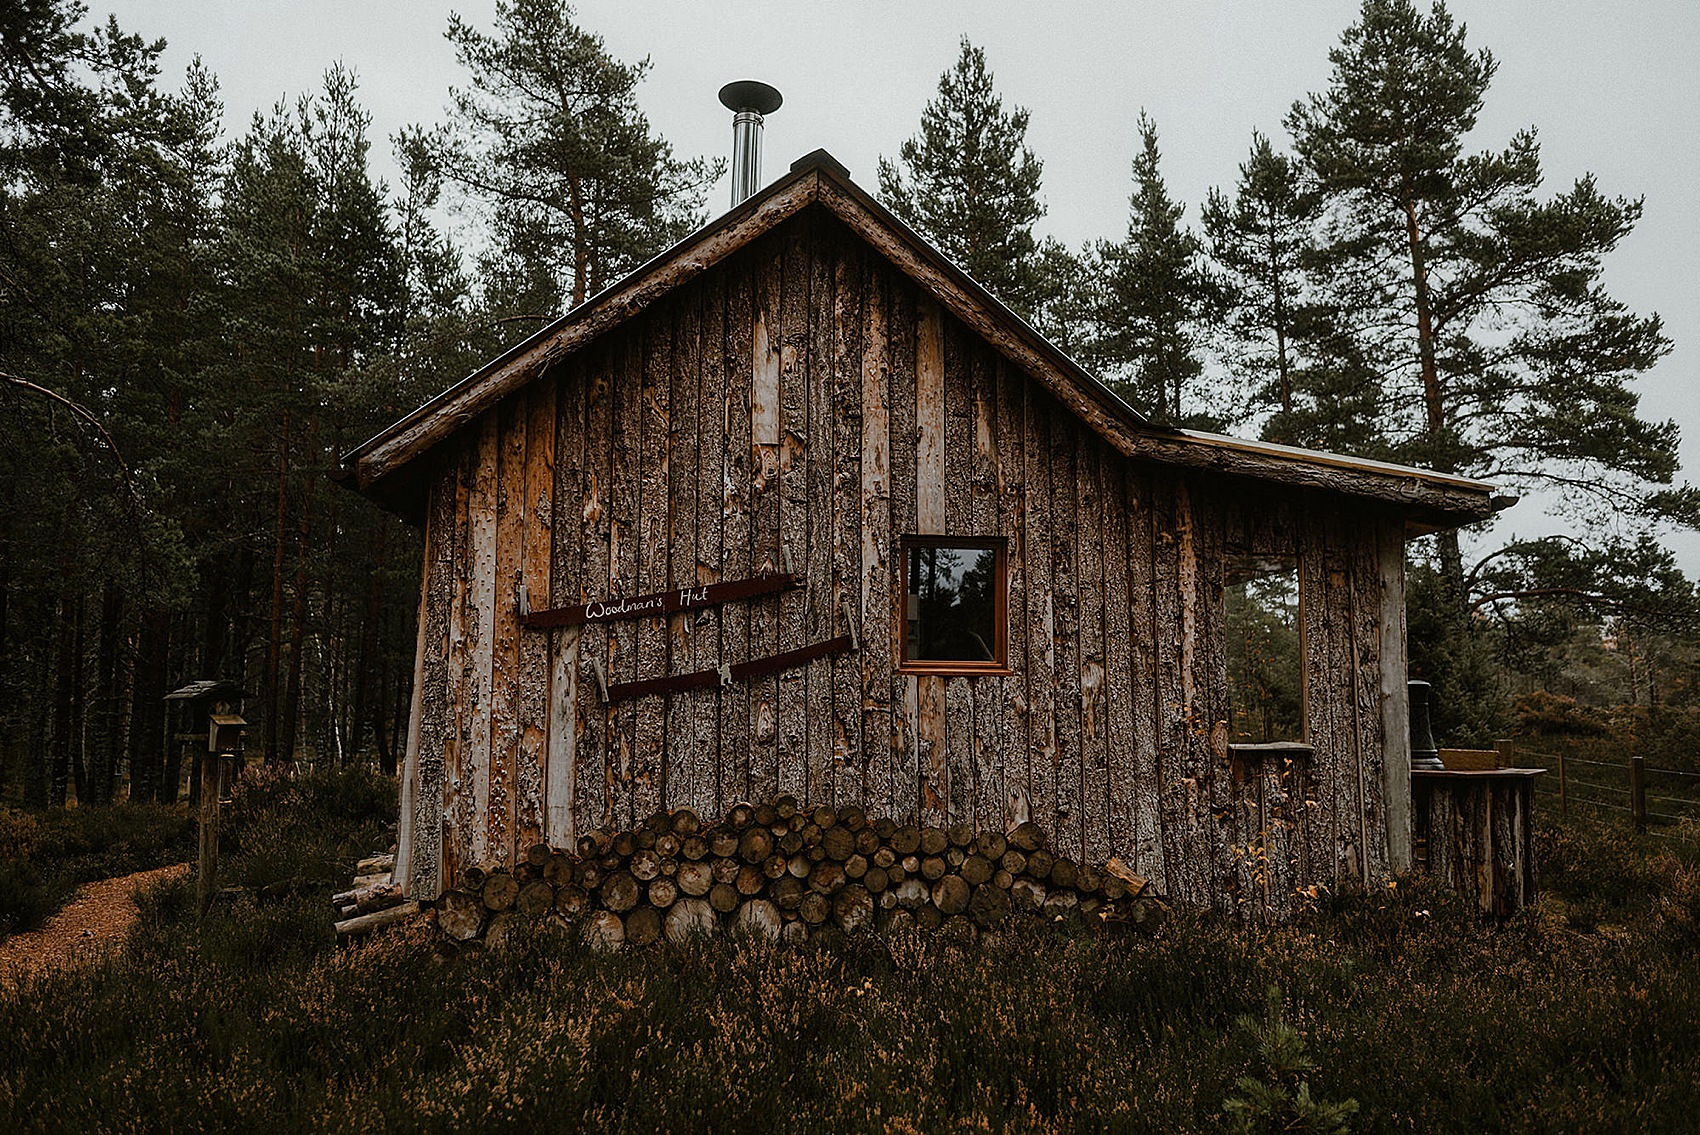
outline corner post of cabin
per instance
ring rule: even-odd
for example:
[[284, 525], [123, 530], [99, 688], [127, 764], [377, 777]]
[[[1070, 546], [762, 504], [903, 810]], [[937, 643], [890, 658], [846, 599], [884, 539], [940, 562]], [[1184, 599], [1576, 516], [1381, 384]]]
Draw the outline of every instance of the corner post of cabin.
[[1409, 872], [1413, 867], [1414, 820], [1413, 816], [1407, 675], [1405, 588], [1405, 534], [1403, 522], [1391, 517], [1380, 523], [1377, 542], [1382, 596], [1380, 632], [1381, 689], [1384, 795], [1389, 867], [1395, 872]]

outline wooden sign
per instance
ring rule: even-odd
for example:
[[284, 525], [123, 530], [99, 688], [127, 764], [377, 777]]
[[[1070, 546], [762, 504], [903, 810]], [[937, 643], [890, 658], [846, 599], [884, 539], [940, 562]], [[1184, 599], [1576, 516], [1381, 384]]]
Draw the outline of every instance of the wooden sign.
[[853, 640], [848, 634], [773, 655], [735, 664], [723, 664], [717, 669], [612, 684], [607, 687], [604, 702], [612, 702], [654, 694], [671, 693], [717, 685], [728, 686], [733, 683], [799, 666], [817, 658], [852, 650]]
[[521, 626], [530, 629], [546, 629], [669, 615], [676, 612], [718, 605], [730, 601], [778, 592], [796, 585], [797, 579], [792, 573], [777, 573], [745, 579], [634, 596], [594, 600], [588, 603], [528, 613], [521, 616]]

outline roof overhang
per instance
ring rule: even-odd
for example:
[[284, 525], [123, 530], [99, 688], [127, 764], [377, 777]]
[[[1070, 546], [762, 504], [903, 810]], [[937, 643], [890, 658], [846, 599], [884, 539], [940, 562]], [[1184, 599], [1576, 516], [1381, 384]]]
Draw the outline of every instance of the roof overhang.
[[1484, 482], [1322, 452], [1172, 428], [1150, 422], [850, 180], [847, 170], [822, 149], [795, 162], [787, 175], [519, 343], [345, 455], [339, 480], [412, 520], [423, 516], [425, 478], [418, 459], [549, 368], [811, 206], [824, 208], [906, 274], [943, 307], [1043, 385], [1121, 452], [1132, 458], [1359, 496], [1404, 510], [1413, 534], [1483, 520], [1509, 502]]

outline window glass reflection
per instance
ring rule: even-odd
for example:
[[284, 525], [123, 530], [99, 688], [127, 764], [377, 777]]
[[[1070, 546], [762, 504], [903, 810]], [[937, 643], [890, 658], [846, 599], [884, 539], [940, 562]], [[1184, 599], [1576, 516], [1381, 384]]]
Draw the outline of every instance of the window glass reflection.
[[908, 548], [908, 563], [906, 657], [910, 660], [951, 661], [996, 663], [997, 550], [993, 547], [916, 545]]

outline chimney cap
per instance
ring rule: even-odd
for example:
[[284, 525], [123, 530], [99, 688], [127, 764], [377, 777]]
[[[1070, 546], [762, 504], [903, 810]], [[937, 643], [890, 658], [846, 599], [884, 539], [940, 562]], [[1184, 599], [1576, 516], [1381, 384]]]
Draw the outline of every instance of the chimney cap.
[[779, 91], [770, 85], [754, 80], [741, 80], [726, 84], [719, 92], [719, 99], [726, 108], [735, 112], [749, 110], [764, 115], [773, 113], [782, 105], [782, 97]]

